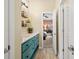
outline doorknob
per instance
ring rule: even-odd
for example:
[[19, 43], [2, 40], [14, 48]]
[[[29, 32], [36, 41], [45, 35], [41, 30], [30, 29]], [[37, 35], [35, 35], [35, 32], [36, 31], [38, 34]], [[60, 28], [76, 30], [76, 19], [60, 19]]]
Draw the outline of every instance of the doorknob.
[[74, 47], [72, 45], [69, 47], [67, 48], [71, 51], [74, 51]]
[[8, 45], [8, 49], [6, 48], [4, 48], [4, 55], [6, 52], [7, 54], [10, 49], [10, 45]]
[[68, 48], [72, 53], [73, 56], [74, 54], [74, 47], [72, 45], [69, 47]]

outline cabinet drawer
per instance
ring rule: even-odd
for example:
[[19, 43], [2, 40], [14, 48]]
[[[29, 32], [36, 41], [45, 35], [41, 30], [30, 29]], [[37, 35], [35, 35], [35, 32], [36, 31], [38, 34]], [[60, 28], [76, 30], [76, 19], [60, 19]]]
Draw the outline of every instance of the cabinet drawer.
[[28, 41], [23, 44], [22, 45], [22, 52], [23, 52], [29, 48], [33, 43], [33, 40], [30, 40]]
[[30, 57], [31, 55], [31, 58], [34, 53], [34, 49], [31, 49], [29, 53]]
[[24, 53], [23, 54], [22, 59], [30, 59], [30, 55], [26, 52]]
[[29, 48], [30, 52], [29, 50], [29, 54], [32, 58], [33, 52], [34, 54], [35, 47], [33, 46], [31, 46], [30, 50]]
[[23, 52], [27, 49], [29, 48], [30, 44], [28, 43], [26, 43], [22, 45], [22, 52]]
[[22, 59], [30, 59], [33, 54], [34, 50], [34, 44], [32, 45], [27, 49], [29, 50], [26, 50], [23, 54]]

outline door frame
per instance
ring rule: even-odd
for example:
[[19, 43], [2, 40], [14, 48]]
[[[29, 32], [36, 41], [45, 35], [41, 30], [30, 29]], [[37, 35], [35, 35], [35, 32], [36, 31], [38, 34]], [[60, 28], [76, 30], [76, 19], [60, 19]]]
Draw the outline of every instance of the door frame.
[[14, 46], [15, 34], [15, 0], [9, 0], [9, 37], [11, 49], [10, 52], [10, 59], [14, 59]]
[[58, 42], [59, 46], [59, 50], [58, 57], [60, 59], [64, 59], [64, 34], [63, 36], [64, 32], [64, 24], [63, 26], [64, 22], [63, 24], [64, 20], [64, 14], [63, 16], [64, 12], [63, 14], [64, 5], [62, 4], [61, 3], [58, 9], [58, 13], [59, 23], [59, 44]]
[[9, 40], [9, 25], [8, 27], [9, 23], [8, 24], [9, 20], [9, 16], [7, 16], [9, 11], [7, 10], [9, 9], [8, 5], [8, 1], [6, 0], [4, 2], [4, 9], [5, 7], [4, 11], [5, 15], [4, 13], [4, 59], [9, 59], [9, 53], [10, 49], [9, 51], [8, 47], [9, 43], [8, 45], [9, 41], [8, 43]]
[[[8, 14], [7, 12], [8, 20], [8, 27], [7, 25], [8, 29], [8, 43], [10, 47], [10, 51], [9, 52], [8, 51], [9, 55], [8, 59], [14, 59], [14, 46], [15, 34], [15, 1], [13, 0], [7, 0], [4, 2], [9, 4], [8, 5], [7, 7], [4, 5], [6, 9], [8, 6]], [[4, 11], [6, 12], [5, 9]], [[6, 2], [7, 1], [9, 2]]]
[[58, 14], [58, 10], [56, 13], [56, 43], [57, 55], [58, 57], [59, 49], [59, 22], [58, 17], [59, 19]]

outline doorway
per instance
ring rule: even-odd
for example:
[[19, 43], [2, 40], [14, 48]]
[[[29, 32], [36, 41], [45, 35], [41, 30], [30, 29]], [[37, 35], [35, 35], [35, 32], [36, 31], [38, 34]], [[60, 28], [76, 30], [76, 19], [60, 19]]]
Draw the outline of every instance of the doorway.
[[52, 43], [53, 37], [53, 24], [52, 13], [50, 12], [44, 12], [42, 16], [43, 16], [42, 23], [43, 23], [42, 26], [43, 33], [41, 34], [43, 34], [42, 38], [43, 36], [43, 48], [52, 48], [52, 45], [53, 41]]
[[43, 20], [43, 48], [52, 48], [52, 41], [53, 37], [52, 32], [53, 32], [52, 27], [52, 20]]

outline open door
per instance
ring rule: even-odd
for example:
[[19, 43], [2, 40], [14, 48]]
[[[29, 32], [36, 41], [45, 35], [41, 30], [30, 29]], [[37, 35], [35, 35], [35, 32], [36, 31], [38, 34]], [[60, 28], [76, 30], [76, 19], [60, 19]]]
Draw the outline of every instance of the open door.
[[69, 55], [69, 59], [74, 59], [74, 0], [72, 0], [70, 6], [70, 11], [69, 16], [70, 14], [69, 23], [69, 43], [68, 47]]
[[74, 13], [73, 9], [74, 11], [73, 7], [73, 3], [71, 4], [68, 6], [69, 5], [65, 6], [67, 5], [61, 5], [59, 9], [59, 55], [58, 53], [59, 59], [74, 59], [74, 14], [72, 13]]
[[[74, 59], [74, 7], [73, 7], [73, 3], [70, 4], [69, 6], [66, 7], [64, 7], [64, 59]], [[73, 1], [72, 1], [73, 2]]]

